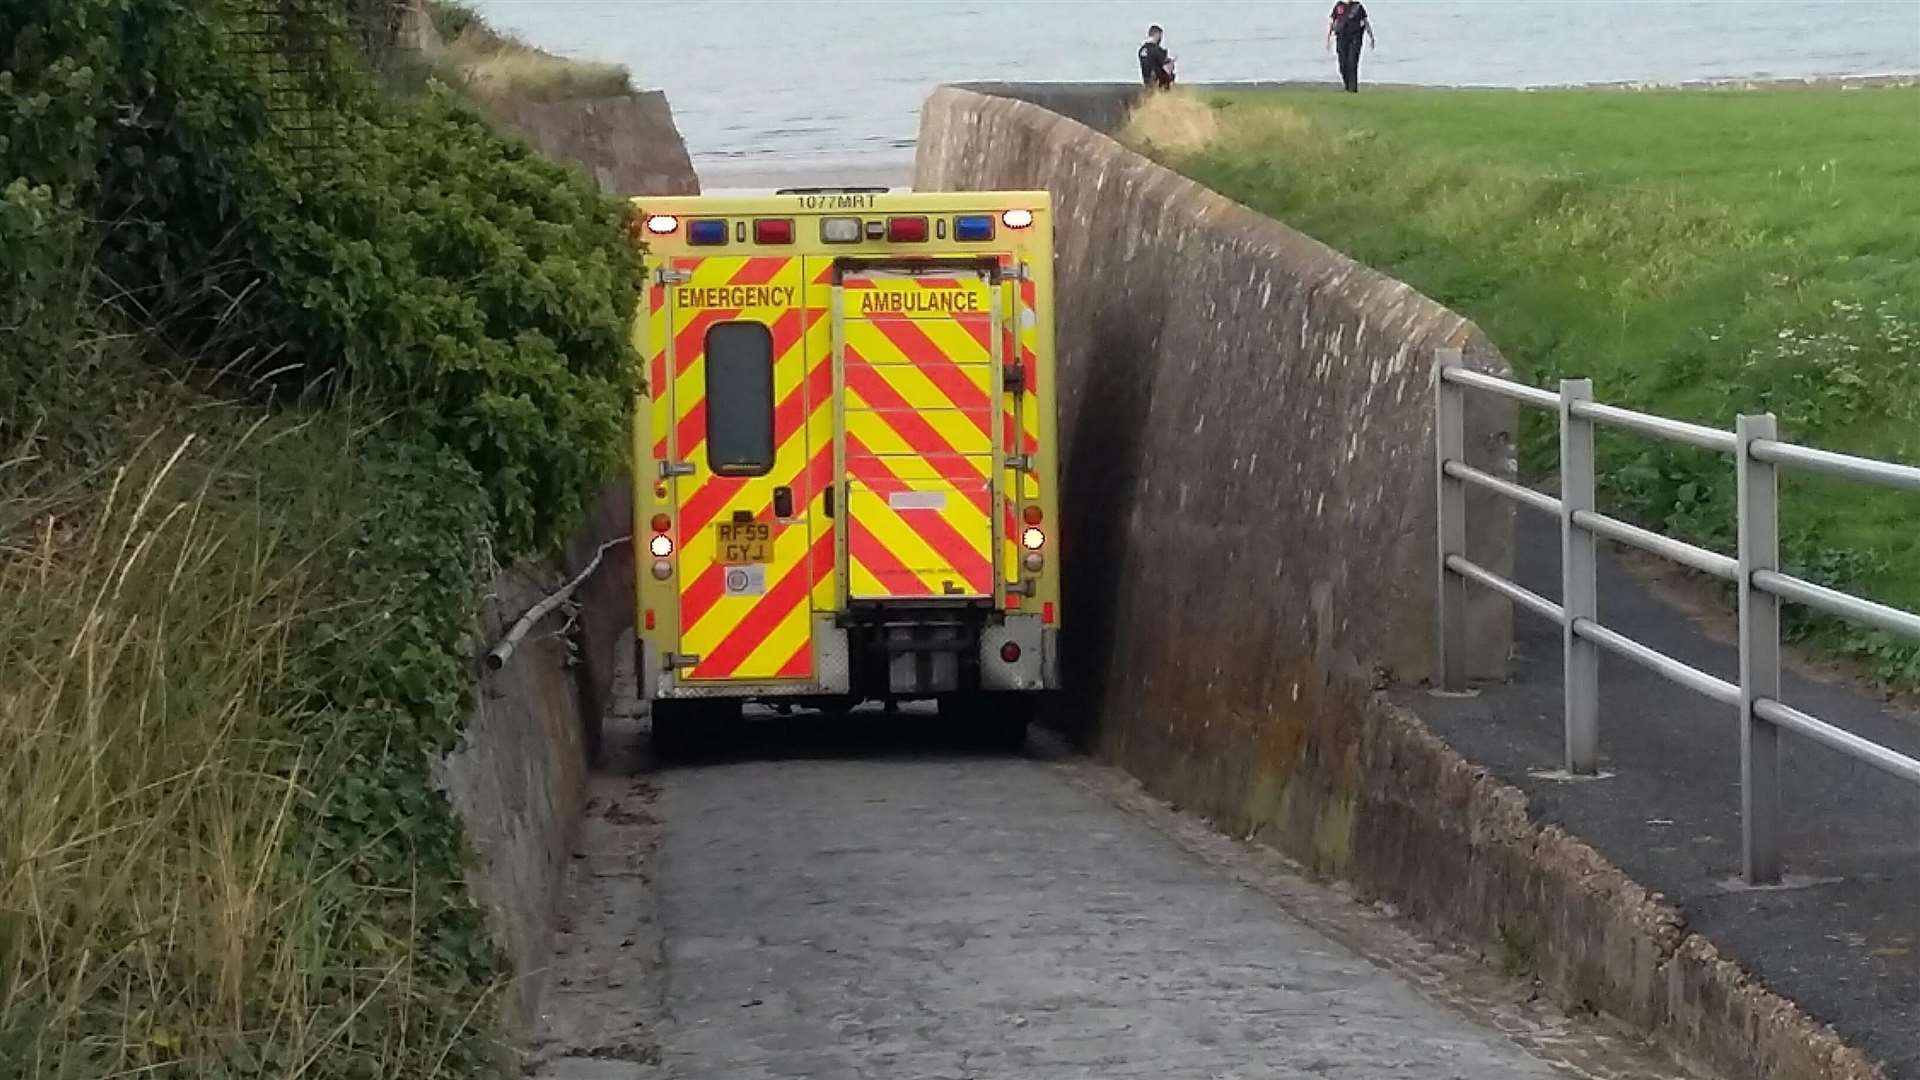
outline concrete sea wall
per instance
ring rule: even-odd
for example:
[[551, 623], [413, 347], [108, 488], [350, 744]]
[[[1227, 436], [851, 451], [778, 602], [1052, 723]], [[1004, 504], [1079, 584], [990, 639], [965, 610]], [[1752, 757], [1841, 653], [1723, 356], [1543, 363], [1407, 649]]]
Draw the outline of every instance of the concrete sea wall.
[[491, 116], [551, 158], [579, 164], [609, 195], [696, 194], [700, 190], [698, 180], [664, 94], [656, 90], [604, 98], [554, 101], [489, 101], [486, 106]]
[[[1420, 683], [1432, 665], [1435, 584], [1430, 362], [1436, 348], [1460, 348], [1472, 367], [1505, 372], [1504, 360], [1473, 324], [1404, 286], [1135, 154], [1109, 137], [1138, 91], [1126, 86], [1006, 85], [939, 89], [923, 106], [915, 186], [931, 190], [1048, 189], [1055, 199], [1063, 458], [1064, 647], [1079, 736], [1163, 797], [1211, 816], [1224, 832], [1272, 844], [1319, 873], [1347, 880], [1446, 937], [1535, 976], [1567, 1008], [1608, 1012], [1684, 1056], [1745, 1078], [1870, 1078], [1872, 1065], [1686, 930], [1681, 915], [1567, 832], [1531, 818], [1525, 796], [1456, 753], [1383, 689]], [[1484, 403], [1468, 419], [1468, 458], [1484, 470], [1511, 476], [1511, 412]], [[1473, 671], [1499, 677], [1512, 640], [1508, 605], [1476, 590]], [[1489, 498], [1470, 506], [1469, 558], [1504, 571], [1511, 558], [1512, 514]]]
[[[1421, 680], [1434, 654], [1434, 487], [1429, 383], [1436, 349], [1460, 349], [1469, 365], [1504, 373], [1507, 364], [1474, 325], [1407, 287], [1134, 154], [1099, 132], [1033, 104], [952, 88], [936, 92], [924, 109], [915, 184], [923, 188], [1048, 188], [1055, 197], [1064, 523], [1077, 680], [1090, 691], [1212, 714], [1224, 708], [1263, 712], [1278, 699], [1312, 715], [1315, 685], [1364, 696], [1385, 679]], [[1511, 474], [1511, 409], [1477, 399], [1469, 425], [1470, 457], [1496, 474]], [[1512, 637], [1508, 605], [1481, 595], [1472, 611], [1477, 675], [1500, 677]], [[1490, 497], [1474, 502], [1469, 554], [1490, 567], [1510, 565], [1511, 510]], [[1107, 736], [1152, 743], [1169, 738], [1166, 721], [1108, 723]], [[1215, 726], [1184, 733], [1175, 717], [1174, 742], [1238, 740]], [[1141, 699], [1128, 680], [1148, 670], [1160, 681]]]

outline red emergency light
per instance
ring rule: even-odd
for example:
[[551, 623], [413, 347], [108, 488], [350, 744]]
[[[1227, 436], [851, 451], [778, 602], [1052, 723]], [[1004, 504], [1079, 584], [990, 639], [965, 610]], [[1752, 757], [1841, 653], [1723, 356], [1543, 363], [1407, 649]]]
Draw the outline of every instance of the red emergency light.
[[928, 238], [929, 221], [926, 216], [897, 216], [888, 218], [887, 227], [887, 238], [889, 242], [900, 243], [925, 242]]
[[794, 237], [794, 220], [789, 218], [757, 219], [753, 223], [754, 241], [759, 244], [792, 244]]

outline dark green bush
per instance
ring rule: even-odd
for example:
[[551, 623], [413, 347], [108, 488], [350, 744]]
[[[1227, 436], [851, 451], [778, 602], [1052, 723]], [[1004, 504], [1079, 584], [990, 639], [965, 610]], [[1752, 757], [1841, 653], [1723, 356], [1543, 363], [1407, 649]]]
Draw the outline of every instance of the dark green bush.
[[[536, 553], [567, 533], [618, 460], [632, 362], [626, 335], [640, 276], [622, 210], [585, 179], [496, 134], [447, 95], [389, 99], [356, 58], [344, 0], [306, 30], [336, 45], [303, 81], [271, 87], [251, 2], [236, 0], [0, 0], [0, 465], [31, 460], [19, 448], [73, 440], [80, 464], [111, 460], [84, 443], [103, 416], [178, 407], [146, 402], [98, 356], [194, 373], [193, 385], [283, 412], [286, 429], [352, 432], [337, 458], [298, 455], [293, 438], [247, 447], [274, 485], [257, 512], [287, 519], [321, 487], [348, 506], [285, 558], [327, 583], [325, 598], [299, 620], [300, 648], [280, 688], [305, 726], [286, 741], [323, 768], [302, 775], [294, 858], [321, 894], [318, 925], [291, 926], [312, 995], [229, 1032], [157, 1033], [145, 1045], [159, 1075], [474, 1076], [491, 1071], [500, 965], [462, 881], [465, 857], [451, 810], [431, 782], [432, 763], [452, 748], [467, 710], [475, 579], [497, 557]], [[276, 1059], [290, 1045], [263, 1031], [293, 1015], [324, 1034], [324, 1060]], [[319, 148], [301, 149], [287, 121], [318, 129]], [[23, 1060], [0, 1045], [0, 1078]], [[101, 1031], [105, 1043], [143, 1036]]]
[[629, 388], [627, 326], [639, 281], [638, 261], [625, 237], [624, 213], [573, 173], [500, 138], [452, 101], [440, 97], [385, 119], [350, 117], [338, 171], [273, 170], [240, 200], [249, 262], [274, 280], [249, 313], [262, 346], [277, 329], [287, 348], [263, 364], [298, 364], [299, 380], [345, 383], [462, 454], [478, 472], [491, 496], [500, 539], [511, 553], [539, 549], [566, 535], [582, 506], [617, 462]]
[[0, 40], [11, 41], [7, 74], [0, 74], [0, 240], [23, 232], [32, 242], [9, 246], [0, 284], [8, 285], [7, 315], [73, 295], [73, 248], [89, 216], [97, 291], [139, 321], [164, 324], [179, 350], [230, 367], [241, 387], [333, 393], [347, 391], [462, 455], [478, 472], [491, 498], [497, 537], [507, 553], [531, 553], [563, 537], [618, 458], [631, 366], [626, 332], [640, 276], [619, 203], [601, 197], [584, 176], [535, 156], [441, 94], [411, 104], [389, 100], [347, 55], [330, 55], [299, 88], [299, 122], [319, 129], [321, 149], [303, 152], [276, 128], [264, 72], [268, 61], [239, 46], [257, 26], [245, 5], [211, 0], [24, 0], [0, 12]]

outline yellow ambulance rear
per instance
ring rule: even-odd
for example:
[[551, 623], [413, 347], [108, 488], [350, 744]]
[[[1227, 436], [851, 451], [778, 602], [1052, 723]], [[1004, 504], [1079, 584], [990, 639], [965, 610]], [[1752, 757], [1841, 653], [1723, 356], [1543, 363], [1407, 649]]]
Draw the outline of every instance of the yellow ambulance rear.
[[835, 705], [934, 699], [1010, 742], [1021, 736], [1037, 696], [1058, 687], [1060, 608], [1051, 208], [1046, 192], [926, 193], [814, 188], [761, 196], [647, 197], [636, 201], [635, 227], [649, 273], [634, 332], [646, 368], [633, 426], [639, 682], [662, 743], [738, 716], [743, 701]]

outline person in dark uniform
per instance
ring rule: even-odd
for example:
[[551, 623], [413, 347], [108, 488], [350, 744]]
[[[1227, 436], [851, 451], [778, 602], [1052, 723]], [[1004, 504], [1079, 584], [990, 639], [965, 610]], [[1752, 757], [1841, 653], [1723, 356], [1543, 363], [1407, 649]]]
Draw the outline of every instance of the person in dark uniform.
[[1367, 10], [1361, 0], [1337, 0], [1332, 9], [1326, 41], [1331, 48], [1337, 43], [1339, 67], [1345, 91], [1357, 94], [1359, 87], [1359, 65], [1363, 34], [1370, 47], [1377, 47]]
[[1146, 40], [1139, 48], [1138, 55], [1143, 86], [1149, 91], [1169, 89], [1173, 83], [1173, 58], [1162, 45], [1163, 28], [1157, 24], [1149, 27]]

